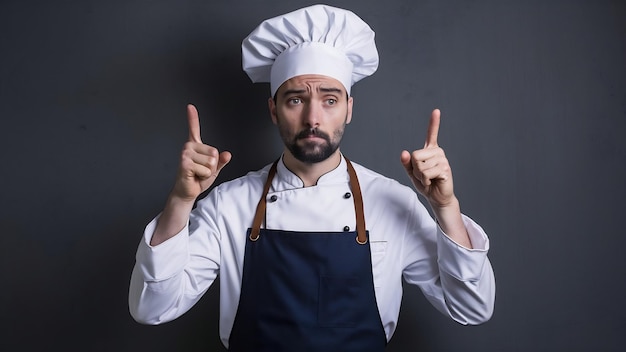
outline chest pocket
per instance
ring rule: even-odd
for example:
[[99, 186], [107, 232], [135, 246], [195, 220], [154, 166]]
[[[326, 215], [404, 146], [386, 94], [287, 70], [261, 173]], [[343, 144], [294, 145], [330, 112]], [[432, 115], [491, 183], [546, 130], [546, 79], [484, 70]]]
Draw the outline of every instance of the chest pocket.
[[387, 241], [370, 241], [370, 247], [372, 259], [372, 268], [374, 287], [381, 287], [383, 282], [385, 258], [387, 246]]

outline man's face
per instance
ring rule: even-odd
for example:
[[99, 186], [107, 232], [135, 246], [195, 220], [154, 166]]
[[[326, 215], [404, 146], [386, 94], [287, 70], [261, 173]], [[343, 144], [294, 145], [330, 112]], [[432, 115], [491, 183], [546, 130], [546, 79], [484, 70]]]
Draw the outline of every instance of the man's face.
[[298, 160], [304, 163], [317, 163], [325, 160], [337, 152], [345, 127], [351, 121], [353, 98], [348, 98], [344, 86], [337, 80], [326, 76], [318, 75], [302, 75], [290, 79], [281, 85], [276, 94], [275, 99], [269, 98], [269, 107], [273, 122], [278, 126], [280, 135], [288, 151]]

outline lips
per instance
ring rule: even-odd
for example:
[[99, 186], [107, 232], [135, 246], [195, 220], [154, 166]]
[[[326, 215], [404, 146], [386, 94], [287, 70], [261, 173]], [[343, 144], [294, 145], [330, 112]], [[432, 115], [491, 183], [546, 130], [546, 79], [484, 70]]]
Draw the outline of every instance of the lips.
[[306, 135], [299, 139], [324, 139], [324, 138], [315, 134], [309, 134], [307, 135]]
[[328, 141], [329, 141], [329, 137], [323, 132], [320, 131], [316, 129], [308, 129], [302, 131], [296, 135], [296, 140], [301, 139], [322, 139]]

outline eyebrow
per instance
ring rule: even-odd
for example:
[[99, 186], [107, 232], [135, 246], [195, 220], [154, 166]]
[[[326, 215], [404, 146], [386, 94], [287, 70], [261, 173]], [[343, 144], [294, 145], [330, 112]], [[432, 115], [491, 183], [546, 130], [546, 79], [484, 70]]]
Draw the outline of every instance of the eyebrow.
[[[290, 89], [283, 92], [283, 97], [294, 94], [302, 94], [308, 92], [304, 89]], [[341, 94], [342, 90], [338, 88], [320, 88], [320, 91], [326, 93], [337, 93]]]
[[327, 93], [337, 93], [341, 94], [342, 92], [342, 90], [338, 88], [334, 88], [335, 87], [331, 88], [320, 88], [320, 91]]
[[304, 89], [290, 89], [283, 92], [282, 96], [285, 97], [289, 95], [296, 94], [301, 94], [306, 93], [306, 90]]

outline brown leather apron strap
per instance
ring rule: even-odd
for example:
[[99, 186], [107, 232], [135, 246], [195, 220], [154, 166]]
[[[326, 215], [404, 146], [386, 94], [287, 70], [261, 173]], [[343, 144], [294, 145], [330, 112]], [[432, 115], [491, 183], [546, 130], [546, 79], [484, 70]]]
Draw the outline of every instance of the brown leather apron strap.
[[[360, 187], [356, 173], [350, 161], [344, 157], [346, 161], [350, 182], [350, 187], [354, 197], [354, 203], [356, 218], [356, 222], [357, 236], [356, 241], [360, 244], [366, 244], [367, 242], [366, 229], [364, 215], [363, 201]], [[273, 164], [269, 171], [267, 179], [265, 183], [262, 195], [258, 203], [249, 238], [252, 242], [258, 240], [260, 232], [260, 228], [264, 218], [266, 210], [266, 198], [273, 179], [276, 173], [278, 160], [273, 163]]]
[[357, 236], [356, 241], [360, 244], [366, 244], [367, 242], [366, 230], [364, 214], [363, 202], [360, 185], [355, 171], [351, 163], [348, 159], [344, 157], [347, 164], [347, 168], [350, 179], [350, 185], [354, 198], [354, 203], [356, 218], [356, 222]]
[[257, 241], [260, 233], [260, 227], [263, 221], [265, 215], [266, 209], [266, 198], [273, 179], [276, 173], [278, 160], [273, 163], [273, 164], [269, 171], [267, 179], [265, 183], [262, 195], [258, 203], [251, 231], [249, 238], [253, 241]]

